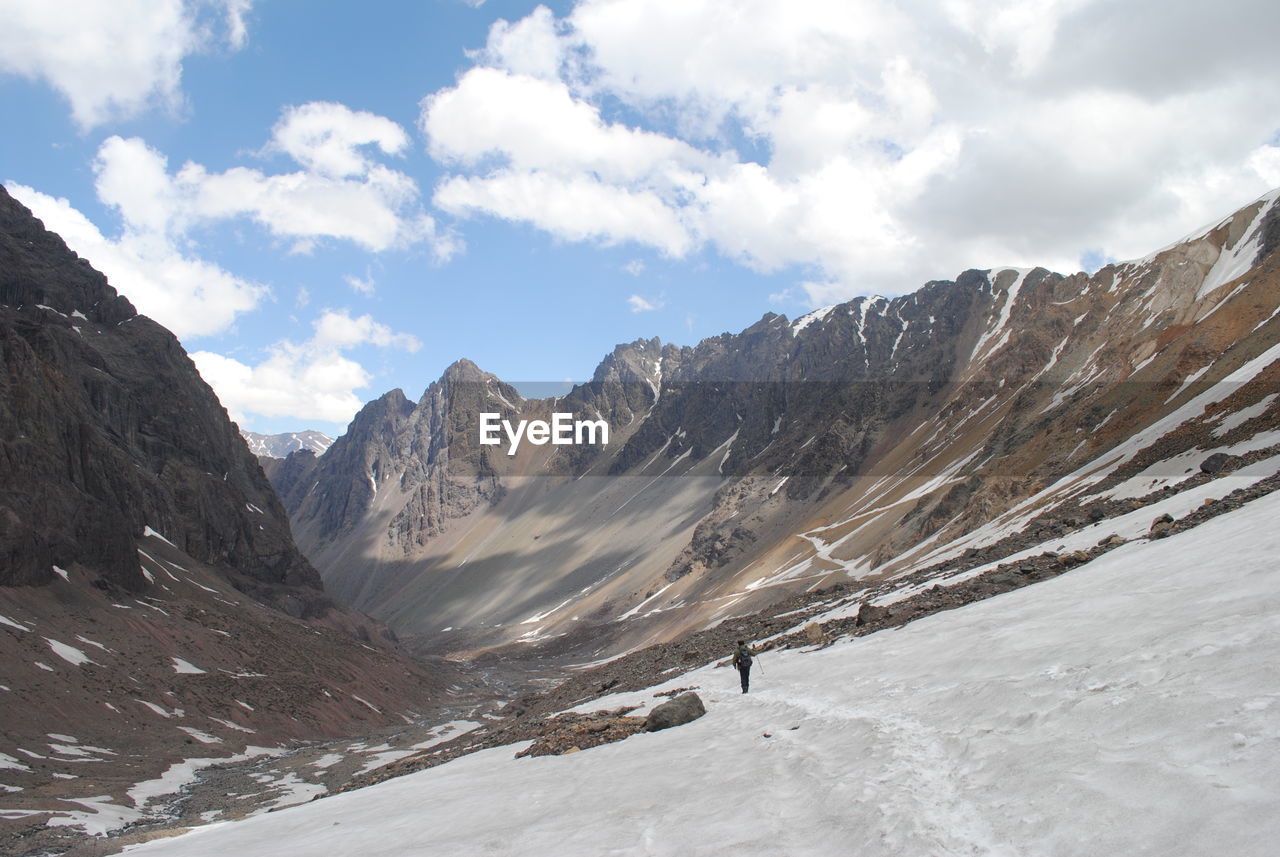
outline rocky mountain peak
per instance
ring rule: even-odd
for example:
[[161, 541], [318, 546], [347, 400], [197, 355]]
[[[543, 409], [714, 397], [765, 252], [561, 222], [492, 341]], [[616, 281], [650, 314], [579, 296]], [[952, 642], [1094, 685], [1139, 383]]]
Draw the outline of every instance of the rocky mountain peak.
[[100, 275], [10, 196], [0, 190], [0, 458], [0, 554], [8, 559], [0, 569], [0, 583], [49, 583], [55, 578], [53, 568], [83, 568], [105, 586], [143, 592], [154, 584], [138, 569], [137, 541], [149, 527], [197, 559], [228, 568], [268, 599], [275, 586], [320, 588], [319, 576], [292, 543], [284, 510], [226, 413], [172, 334], [136, 311]]
[[[1216, 445], [1205, 426], [1187, 428], [1172, 441], [1161, 434], [1187, 418], [1178, 408], [1209, 385], [1231, 378], [1229, 408], [1264, 422], [1280, 414], [1267, 383], [1239, 384], [1236, 373], [1273, 353], [1277, 325], [1276, 193], [1147, 258], [1065, 276], [1042, 267], [971, 269], [898, 297], [864, 296], [789, 319], [769, 312], [745, 330], [681, 348], [646, 339], [616, 346], [600, 363], [591, 381], [554, 400], [505, 400], [503, 416], [544, 420], [552, 409], [604, 420], [612, 427], [609, 446], [529, 447], [516, 457], [473, 445], [474, 414], [502, 385], [487, 377], [470, 405], [445, 408], [438, 384], [429, 420], [420, 404], [411, 430], [399, 434], [401, 485], [415, 485], [413, 496], [378, 495], [393, 514], [371, 505], [313, 554], [332, 579], [359, 576], [357, 602], [427, 641], [432, 627], [534, 624], [532, 635], [573, 634], [585, 615], [604, 624], [651, 611], [656, 634], [669, 634], [678, 612], [696, 627], [726, 604], [762, 603], [776, 591], [906, 569], [932, 545], [963, 536], [1077, 472], [1105, 472], [1141, 452], [1146, 463]], [[343, 545], [362, 545], [361, 566], [352, 573]], [[296, 529], [310, 525], [312, 511], [291, 504]], [[472, 582], [481, 580], [487, 595], [477, 602]]]

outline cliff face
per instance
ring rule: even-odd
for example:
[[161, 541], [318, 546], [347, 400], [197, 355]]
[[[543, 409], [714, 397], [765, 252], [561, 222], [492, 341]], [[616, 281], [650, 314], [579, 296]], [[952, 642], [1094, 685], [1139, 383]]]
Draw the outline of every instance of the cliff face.
[[[1221, 446], [1208, 419], [1250, 418], [1221, 437], [1247, 443], [1280, 423], [1272, 349], [1278, 341], [1280, 214], [1276, 191], [1210, 228], [1143, 259], [1067, 276], [1040, 268], [973, 270], [896, 298], [862, 297], [790, 320], [770, 313], [748, 329], [681, 348], [646, 339], [618, 347], [601, 363], [592, 380], [557, 399], [522, 399], [498, 379], [465, 362], [450, 369], [415, 406], [402, 398], [393, 421], [376, 402], [308, 473], [305, 498], [293, 487], [285, 495], [300, 543], [340, 594], [430, 647], [455, 648], [512, 640], [542, 640], [592, 625], [613, 643], [661, 639], [803, 587], [904, 574], [941, 546], [964, 539], [1013, 511], [1075, 508], [1109, 484], [1147, 468], [1175, 470], [1181, 457]], [[500, 411], [506, 419], [547, 419], [554, 410], [610, 423], [609, 446], [522, 446], [516, 456], [474, 443], [481, 411]]]
[[0, 189], [0, 558], [0, 585], [41, 585], [54, 580], [53, 567], [85, 569], [104, 587], [143, 592], [150, 586], [137, 561], [137, 540], [150, 526], [199, 561], [232, 569], [245, 585], [269, 599], [276, 586], [319, 590], [320, 577], [292, 543], [284, 510], [223, 408], [171, 333], [135, 311], [131, 304], [5, 192]]
[[135, 311], [102, 277], [0, 189], [0, 669], [0, 753], [12, 815], [5, 826], [36, 833], [73, 800], [107, 801], [126, 818], [146, 813], [130, 790], [185, 759], [226, 758], [251, 746], [284, 748], [297, 741], [363, 733], [410, 720], [447, 697], [446, 686], [463, 680], [441, 664], [428, 670], [399, 654], [384, 625], [334, 603], [322, 589], [319, 574], [293, 543], [284, 509], [245, 442], [172, 334]]

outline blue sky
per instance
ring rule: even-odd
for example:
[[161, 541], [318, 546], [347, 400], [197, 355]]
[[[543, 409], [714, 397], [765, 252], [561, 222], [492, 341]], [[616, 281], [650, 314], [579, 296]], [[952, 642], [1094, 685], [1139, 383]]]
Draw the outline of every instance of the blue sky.
[[147, 313], [175, 331], [234, 417], [253, 431], [341, 430], [359, 404], [399, 386], [413, 399], [459, 356], [516, 383], [584, 380], [614, 344], [652, 336], [682, 344], [747, 326], [767, 311], [796, 314], [862, 293], [898, 294], [970, 267], [1040, 264], [1067, 272], [1144, 254], [1280, 185], [1280, 63], [1270, 37], [1280, 29], [1275, 3], [1224, 0], [1206, 26], [1203, 3], [1144, 0], [585, 0], [556, 3], [438, 0], [357, 4], [292, 0], [0, 0], [0, 106], [8, 120], [0, 142], [0, 180]]

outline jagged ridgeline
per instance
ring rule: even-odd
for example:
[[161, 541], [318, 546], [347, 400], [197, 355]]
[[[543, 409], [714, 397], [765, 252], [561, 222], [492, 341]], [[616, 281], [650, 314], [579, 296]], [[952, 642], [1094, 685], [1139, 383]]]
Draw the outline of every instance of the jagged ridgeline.
[[150, 526], [195, 559], [229, 568], [248, 587], [270, 599], [273, 586], [320, 590], [320, 577], [292, 542], [282, 506], [217, 399], [172, 333], [139, 313], [103, 277], [4, 192], [0, 191], [0, 490], [0, 584], [49, 584], [55, 567], [84, 570], [104, 587], [140, 592], [149, 587], [138, 562], [138, 540]]
[[[1277, 260], [1280, 219], [1273, 192], [1207, 229], [1145, 258], [1068, 276], [1040, 268], [972, 270], [897, 298], [862, 297], [791, 320], [770, 313], [747, 329], [684, 348], [645, 339], [615, 348], [586, 383], [557, 398], [523, 398], [514, 387], [465, 360], [454, 364], [413, 403], [398, 389], [369, 404], [324, 455], [298, 453], [270, 468], [301, 545], [337, 596], [384, 619], [423, 649], [474, 650], [516, 641], [545, 643], [580, 653], [604, 652], [664, 638], [748, 611], [796, 590], [904, 574], [1012, 510], [1069, 517], [1111, 483], [1152, 467], [1152, 481], [1188, 469], [1181, 455], [1246, 441], [1276, 424]], [[479, 442], [484, 413], [508, 423], [551, 421], [556, 412], [609, 425], [609, 444], [585, 443]], [[1247, 414], [1241, 425], [1212, 421]]]

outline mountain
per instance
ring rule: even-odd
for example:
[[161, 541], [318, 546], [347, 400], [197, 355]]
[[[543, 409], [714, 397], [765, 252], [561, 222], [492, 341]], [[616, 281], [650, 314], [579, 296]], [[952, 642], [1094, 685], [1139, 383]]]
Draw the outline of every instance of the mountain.
[[290, 453], [301, 450], [308, 450], [317, 455], [323, 454], [333, 442], [333, 438], [315, 430], [305, 430], [301, 432], [266, 435], [241, 429], [241, 433], [252, 453], [260, 458], [285, 459]]
[[[747, 329], [682, 348], [644, 339], [615, 348], [588, 382], [557, 399], [529, 399], [468, 361], [458, 361], [414, 403], [397, 389], [368, 404], [325, 455], [295, 454], [272, 473], [299, 542], [336, 597], [387, 622], [421, 651], [479, 651], [514, 642], [540, 642], [582, 655], [627, 650], [759, 608], [792, 592], [853, 581], [866, 586], [956, 557], [945, 546], [962, 543], [972, 555], [1014, 550], [1017, 534], [1068, 532], [1118, 497], [1132, 498], [1173, 484], [1215, 450], [1237, 454], [1267, 446], [1280, 422], [1277, 370], [1280, 214], [1275, 191], [1211, 226], [1145, 258], [1066, 276], [1042, 268], [974, 270], [896, 298], [862, 297], [795, 319], [769, 314]], [[479, 414], [489, 412], [515, 423], [564, 412], [610, 425], [609, 445], [566, 445], [480, 445]]]
[[392, 651], [393, 638], [380, 623], [338, 605], [323, 591], [319, 574], [293, 543], [285, 511], [237, 429], [172, 334], [137, 311], [97, 272], [0, 188], [0, 658], [0, 758], [7, 824], [45, 832], [50, 810], [87, 802], [102, 812], [142, 812], [150, 796], [139, 784], [194, 768], [189, 759], [227, 758], [253, 745], [277, 752], [301, 739], [369, 731], [422, 710], [442, 692], [444, 673], [430, 673]]

